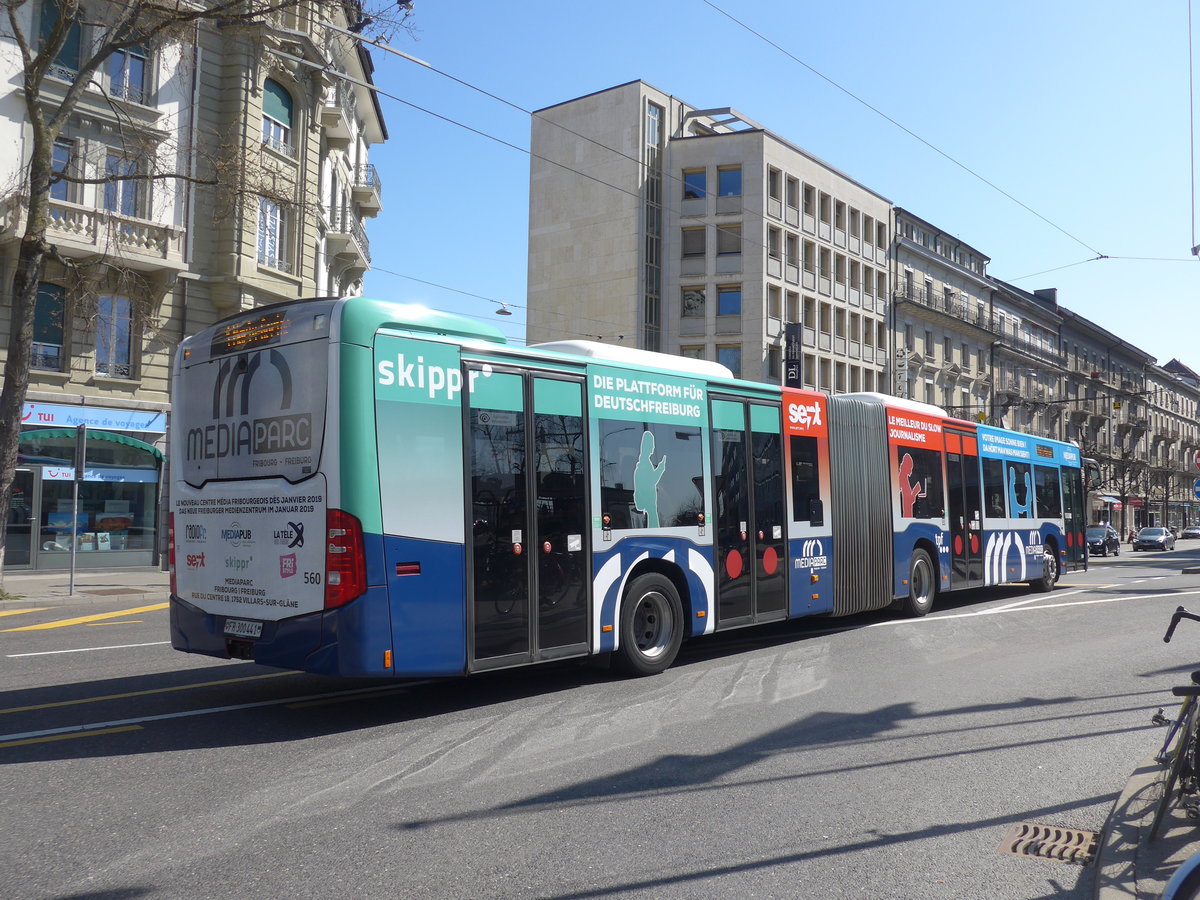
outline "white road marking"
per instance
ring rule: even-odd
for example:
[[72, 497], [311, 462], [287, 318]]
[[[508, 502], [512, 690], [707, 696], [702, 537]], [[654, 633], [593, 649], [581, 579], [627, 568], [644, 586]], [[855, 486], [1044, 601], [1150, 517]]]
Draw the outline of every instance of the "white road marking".
[[171, 641], [156, 641], [156, 642], [81, 648], [13, 654], [8, 654], [6, 658], [17, 658], [72, 653], [100, 651], [105, 650], [122, 649], [169, 644]]
[[401, 685], [389, 685], [352, 691], [336, 691], [297, 697], [287, 697], [248, 703], [168, 713], [103, 722], [83, 724], [29, 732], [0, 735], [0, 742], [42, 737], [52, 735], [86, 732], [137, 724], [274, 706], [338, 696], [362, 696], [398, 690]]

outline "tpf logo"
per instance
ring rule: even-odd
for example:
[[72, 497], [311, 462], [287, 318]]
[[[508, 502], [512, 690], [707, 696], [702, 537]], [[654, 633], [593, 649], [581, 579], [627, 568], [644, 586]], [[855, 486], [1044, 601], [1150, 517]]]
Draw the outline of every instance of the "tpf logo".
[[808, 539], [803, 542], [801, 549], [801, 557], [796, 560], [795, 568], [822, 568], [828, 566], [828, 559], [825, 553], [821, 539]]
[[789, 421], [805, 428], [817, 427], [822, 425], [822, 410], [819, 402], [815, 401], [811, 404], [793, 403], [789, 404], [788, 411]]

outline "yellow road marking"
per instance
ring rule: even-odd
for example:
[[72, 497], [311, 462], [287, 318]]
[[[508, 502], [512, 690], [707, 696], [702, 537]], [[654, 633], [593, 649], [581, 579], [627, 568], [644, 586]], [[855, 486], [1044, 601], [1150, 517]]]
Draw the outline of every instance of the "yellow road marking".
[[131, 731], [142, 730], [142, 726], [137, 725], [126, 726], [77, 732], [16, 740], [4, 742], [0, 742], [0, 749], [43, 743]]
[[16, 708], [0, 709], [0, 715], [5, 714], [55, 708], [101, 701], [120, 699], [171, 692], [257, 680], [297, 674], [291, 671], [283, 671], [243, 677], [159, 688], [147, 690], [53, 702]]
[[113, 625], [121, 625], [142, 623], [143, 620], [133, 619], [135, 620], [125, 620], [105, 622], [96, 622], [86, 623], [88, 627], [99, 627]]
[[15, 615], [35, 612], [42, 611], [49, 608], [29, 608], [27, 609], [20, 609], [0, 611], [0, 617], [10, 616]]
[[165, 602], [147, 606], [62, 620], [58, 620], [40, 624], [8, 629], [4, 629], [1, 633], [51, 629], [86, 623], [140, 613], [167, 609], [169, 604]]

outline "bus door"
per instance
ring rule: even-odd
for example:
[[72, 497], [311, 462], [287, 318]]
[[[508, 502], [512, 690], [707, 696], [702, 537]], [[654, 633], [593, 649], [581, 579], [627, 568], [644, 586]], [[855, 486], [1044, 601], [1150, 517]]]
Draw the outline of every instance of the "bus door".
[[1080, 469], [1064, 467], [1060, 469], [1063, 503], [1064, 532], [1066, 543], [1066, 567], [1072, 571], [1087, 568], [1085, 501], [1086, 493], [1084, 489]]
[[470, 669], [481, 670], [588, 653], [590, 568], [586, 438], [582, 379], [548, 376], [470, 362], [467, 366], [467, 458], [472, 550], [469, 554]]
[[729, 399], [712, 399], [712, 428], [717, 588], [717, 628], [785, 618], [787, 597], [786, 570], [785, 496], [783, 477], [780, 406]]
[[947, 514], [949, 519], [951, 550], [951, 589], [979, 586], [984, 583], [982, 544], [982, 511], [980, 465], [977, 440], [974, 434], [947, 428], [945, 432], [948, 495]]

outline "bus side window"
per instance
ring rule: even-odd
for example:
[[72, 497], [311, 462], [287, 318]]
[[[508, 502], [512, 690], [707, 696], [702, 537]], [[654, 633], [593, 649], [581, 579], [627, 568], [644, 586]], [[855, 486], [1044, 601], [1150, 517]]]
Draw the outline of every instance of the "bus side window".
[[793, 498], [793, 520], [799, 523], [807, 520], [812, 526], [823, 525], [823, 506], [820, 495], [818, 443], [815, 437], [793, 435], [790, 439]]
[[1000, 459], [984, 458], [982, 460], [985, 517], [990, 518], [1005, 518], [1006, 514], [1003, 463]]

